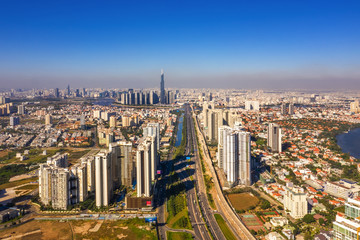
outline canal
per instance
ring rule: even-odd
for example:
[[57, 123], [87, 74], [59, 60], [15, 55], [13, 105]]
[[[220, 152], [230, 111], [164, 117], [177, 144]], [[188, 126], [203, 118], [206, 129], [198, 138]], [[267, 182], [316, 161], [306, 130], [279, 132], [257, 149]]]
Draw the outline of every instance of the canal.
[[182, 138], [183, 121], [183, 114], [182, 114], [179, 120], [177, 131], [176, 139], [175, 143], [175, 147], [177, 147], [181, 144]]

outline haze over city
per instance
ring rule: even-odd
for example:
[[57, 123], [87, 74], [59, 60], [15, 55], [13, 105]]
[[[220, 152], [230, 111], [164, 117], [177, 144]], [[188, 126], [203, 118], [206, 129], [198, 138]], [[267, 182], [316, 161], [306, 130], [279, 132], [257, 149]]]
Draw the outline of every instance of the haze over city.
[[299, 2], [287, 1], [138, 1], [75, 1], [30, 1], [1, 1], [0, 6], [1, 37], [0, 42], [0, 76], [1, 88], [65, 87], [69, 83], [75, 87], [123, 87], [144, 88], [157, 86], [159, 69], [166, 69], [168, 87], [200, 88], [205, 86], [212, 88], [319, 89], [360, 89], [360, 63], [359, 2], [355, 1], [306, 1]]

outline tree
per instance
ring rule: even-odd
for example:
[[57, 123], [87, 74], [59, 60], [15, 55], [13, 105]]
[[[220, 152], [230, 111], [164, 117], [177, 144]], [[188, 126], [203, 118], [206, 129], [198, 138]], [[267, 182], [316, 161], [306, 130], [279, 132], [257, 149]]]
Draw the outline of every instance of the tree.
[[322, 218], [319, 219], [319, 224], [322, 225], [325, 223], [325, 220]]
[[309, 224], [310, 223], [314, 222], [315, 220], [313, 216], [314, 215], [308, 214], [306, 214], [303, 218], [303, 220], [304, 222]]
[[263, 209], [267, 209], [271, 207], [271, 206], [270, 202], [264, 199], [261, 204], [261, 208]]

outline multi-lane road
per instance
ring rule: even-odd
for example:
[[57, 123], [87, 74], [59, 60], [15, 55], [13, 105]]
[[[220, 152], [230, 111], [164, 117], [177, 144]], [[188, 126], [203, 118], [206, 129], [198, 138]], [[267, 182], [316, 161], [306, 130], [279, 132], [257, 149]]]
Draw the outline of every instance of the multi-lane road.
[[210, 170], [212, 177], [214, 180], [215, 189], [217, 193], [217, 195], [214, 199], [216, 205], [219, 212], [224, 218], [230, 228], [233, 232], [236, 237], [240, 239], [256, 239], [245, 226], [244, 224], [235, 212], [231, 207], [225, 198], [222, 191], [217, 175], [211, 161], [206, 144], [204, 135], [201, 132], [197, 118], [194, 113], [194, 117], [196, 124], [196, 128], [199, 134], [198, 137], [200, 143], [204, 154], [204, 158]]
[[[193, 162], [188, 162], [185, 157], [181, 158], [175, 162], [172, 158], [172, 151], [171, 151], [168, 159], [162, 162], [162, 176], [158, 183], [157, 197], [155, 197], [158, 208], [158, 234], [160, 239], [166, 239], [166, 231], [183, 231], [181, 230], [170, 229], [166, 224], [165, 214], [166, 206], [166, 184], [169, 178], [170, 169], [174, 169], [183, 183], [185, 184], [186, 190], [186, 198], [190, 221], [194, 231], [185, 231], [191, 233], [195, 239], [205, 239], [210, 240], [212, 239], [206, 225], [206, 223], [203, 218], [196, 192], [194, 182], [190, 178], [192, 171], [196, 171], [196, 167], [194, 168], [192, 167], [187, 169], [187, 166], [191, 166]], [[187, 134], [186, 138], [186, 142], [185, 155], [190, 155], [192, 147], [192, 135]], [[186, 112], [184, 118], [187, 118], [186, 124], [187, 132], [190, 133], [191, 123], [189, 116], [188, 108], [186, 108]], [[174, 167], [171, 167], [173, 163]]]
[[[157, 195], [155, 197], [158, 208], [158, 233], [160, 239], [166, 239], [166, 231], [185, 231], [191, 233], [195, 239], [226, 239], [215, 219], [214, 212], [222, 215], [229, 227], [237, 239], [255, 239], [246, 228], [241, 221], [228, 204], [224, 197], [215, 172], [207, 154], [207, 149], [204, 148], [204, 140], [201, 135], [199, 137], [205, 160], [215, 181], [215, 186], [217, 194], [214, 198], [217, 210], [212, 210], [209, 204], [206, 191], [206, 187], [203, 176], [196, 138], [195, 128], [200, 131], [197, 124], [195, 126], [189, 105], [184, 106], [185, 111], [184, 118], [185, 118], [187, 133], [186, 140], [185, 156], [191, 156], [190, 162], [184, 157], [175, 162], [172, 158], [172, 150], [169, 156], [168, 160], [162, 162], [162, 176], [158, 183]], [[166, 184], [170, 173], [170, 169], [174, 169], [186, 187], [186, 196], [189, 215], [193, 231], [185, 230], [180, 230], [170, 229], [166, 224], [165, 214], [166, 194]]]
[[204, 180], [199, 156], [197, 143], [196, 138], [194, 125], [191, 114], [190, 107], [187, 105], [185, 108], [185, 116], [187, 119], [187, 132], [188, 142], [186, 152], [190, 155], [192, 147], [194, 151], [192, 157], [194, 164], [194, 172], [193, 176], [196, 188], [196, 195], [194, 195], [198, 200], [203, 218], [210, 232], [214, 239], [226, 239], [223, 234], [214, 216], [214, 211], [210, 207], [207, 196], [206, 192], [206, 188]]

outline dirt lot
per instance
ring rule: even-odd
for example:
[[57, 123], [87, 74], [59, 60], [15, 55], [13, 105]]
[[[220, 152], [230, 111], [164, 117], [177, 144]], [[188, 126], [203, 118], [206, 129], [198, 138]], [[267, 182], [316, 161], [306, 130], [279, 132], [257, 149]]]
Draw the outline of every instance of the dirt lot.
[[257, 205], [259, 203], [259, 199], [251, 194], [252, 193], [240, 193], [236, 194], [229, 194], [228, 197], [233, 207], [237, 210], [246, 210], [252, 207]]
[[[143, 220], [137, 219], [132, 220], [116, 221], [68, 221], [63, 222], [55, 221], [32, 221], [20, 226], [0, 231], [0, 239], [26, 239], [30, 240], [47, 239], [157, 239], [155, 230], [150, 228]], [[30, 232], [31, 234], [24, 236], [22, 235]]]

